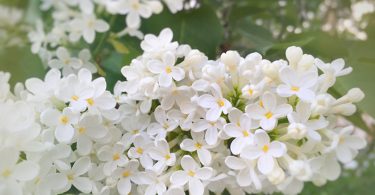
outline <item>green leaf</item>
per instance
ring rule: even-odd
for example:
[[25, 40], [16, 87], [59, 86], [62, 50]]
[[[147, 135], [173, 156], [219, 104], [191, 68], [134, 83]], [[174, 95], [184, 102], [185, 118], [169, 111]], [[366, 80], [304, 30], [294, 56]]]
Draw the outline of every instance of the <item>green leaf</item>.
[[142, 21], [141, 31], [145, 33], [159, 34], [162, 29], [167, 27], [171, 28], [174, 34], [174, 40], [178, 41], [181, 44], [189, 44], [193, 48], [198, 49], [203, 52], [209, 57], [212, 58], [216, 57], [219, 46], [223, 40], [223, 29], [217, 16], [214, 9], [204, 3], [200, 8], [196, 9], [179, 12], [175, 14], [170, 13], [168, 9], [165, 9], [161, 14], [153, 16], [150, 19]]
[[15, 47], [11, 48], [7, 48], [7, 49], [0, 53], [0, 71], [8, 72], [12, 74], [10, 81], [12, 85], [16, 84], [18, 82], [24, 82], [27, 78], [35, 77], [42, 78], [46, 72], [39, 57], [36, 55], [32, 54], [30, 48], [26, 46], [27, 47], [19, 48]]
[[116, 39], [117, 38], [112, 37], [108, 40], [109, 42], [112, 46], [113, 46], [116, 51], [117, 52], [121, 54], [127, 54], [129, 53], [129, 49], [121, 42]]
[[236, 22], [235, 26], [231, 28], [235, 28], [232, 39], [237, 42], [233, 43], [237, 46], [234, 47], [241, 47], [246, 48], [251, 50], [249, 51], [257, 51], [261, 53], [261, 54], [265, 54], [267, 50], [271, 48], [273, 45], [275, 41], [271, 34], [268, 30], [261, 26], [257, 25], [253, 22], [252, 18], [248, 17]]

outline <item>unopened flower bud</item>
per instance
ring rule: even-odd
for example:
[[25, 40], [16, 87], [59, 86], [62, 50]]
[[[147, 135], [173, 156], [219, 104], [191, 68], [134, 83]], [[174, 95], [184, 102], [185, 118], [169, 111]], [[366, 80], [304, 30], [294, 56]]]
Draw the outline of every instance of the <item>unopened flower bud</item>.
[[289, 137], [293, 138], [294, 139], [300, 139], [304, 137], [306, 135], [307, 129], [305, 125], [300, 123], [293, 123], [288, 126], [288, 133]]
[[356, 106], [350, 103], [346, 104], [343, 104], [336, 106], [332, 109], [332, 112], [335, 113], [341, 114], [347, 116], [349, 116], [355, 113], [356, 111]]
[[353, 88], [349, 90], [347, 94], [347, 96], [350, 100], [352, 102], [358, 102], [362, 101], [365, 96], [365, 95], [361, 89], [357, 88]]
[[236, 51], [227, 51], [227, 52], [222, 54], [220, 58], [220, 59], [226, 66], [229, 70], [230, 72], [235, 71], [236, 71], [241, 59], [241, 58], [238, 52]]
[[304, 54], [298, 63], [298, 67], [296, 67], [300, 70], [305, 71], [310, 69], [313, 65], [314, 61], [314, 57], [310, 55], [306, 54]]
[[275, 167], [273, 171], [268, 175], [267, 174], [268, 179], [271, 183], [275, 185], [279, 184], [284, 181], [285, 177], [285, 174], [283, 170], [277, 166], [278, 167]]
[[303, 53], [302, 49], [300, 47], [292, 46], [290, 47], [288, 47], [286, 51], [286, 58], [287, 58], [289, 62], [292, 67], [295, 67], [302, 57]]

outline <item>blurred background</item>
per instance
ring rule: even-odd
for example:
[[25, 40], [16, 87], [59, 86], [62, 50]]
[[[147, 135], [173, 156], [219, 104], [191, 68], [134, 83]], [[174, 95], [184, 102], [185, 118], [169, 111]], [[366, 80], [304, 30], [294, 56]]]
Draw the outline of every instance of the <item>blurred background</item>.
[[[334, 95], [339, 96], [352, 87], [359, 87], [365, 92], [366, 97], [360, 105], [357, 114], [348, 119], [367, 133], [369, 145], [367, 149], [361, 152], [356, 161], [346, 165], [342, 177], [337, 181], [328, 183], [323, 187], [316, 187], [311, 184], [307, 184], [302, 194], [374, 194], [375, 176], [375, 157], [373, 137], [375, 133], [374, 127], [375, 103], [375, 0], [264, 0], [260, 1], [250, 0], [194, 0], [185, 2], [189, 9], [173, 15], [166, 9], [160, 14], [142, 21], [141, 31], [145, 33], [157, 33], [165, 27], [170, 27], [174, 32], [176, 41], [188, 44], [204, 52], [212, 59], [224, 52], [232, 49], [237, 50], [244, 56], [251, 52], [259, 52], [268, 59], [274, 60], [284, 58], [286, 48], [293, 45], [302, 47], [305, 52], [328, 62], [338, 58], [345, 59], [346, 64], [354, 69], [352, 74], [340, 78], [332, 91]], [[43, 77], [46, 71], [46, 66], [39, 56], [31, 53], [28, 32], [35, 29], [37, 18], [41, 18], [45, 21], [51, 18], [50, 13], [40, 11], [41, 0], [0, 0], [0, 71], [11, 72], [11, 83], [23, 82], [30, 77]], [[118, 80], [123, 79], [119, 70], [142, 52], [139, 47], [140, 39], [125, 36], [118, 40], [114, 40], [107, 35], [102, 35], [107, 39], [101, 52], [94, 55], [97, 64], [104, 70], [106, 79], [110, 87]], [[111, 29], [119, 32], [124, 26], [124, 19], [119, 17], [114, 19]], [[85, 46], [93, 51], [99, 43], [95, 40], [94, 44]], [[46, 24], [45, 31], [50, 30]]]

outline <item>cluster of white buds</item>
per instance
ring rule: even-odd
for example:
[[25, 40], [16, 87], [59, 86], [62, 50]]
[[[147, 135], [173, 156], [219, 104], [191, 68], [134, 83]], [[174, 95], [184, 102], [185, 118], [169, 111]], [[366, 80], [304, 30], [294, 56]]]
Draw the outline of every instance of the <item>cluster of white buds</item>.
[[[20, 84], [16, 85], [14, 93], [9, 92], [9, 74], [0, 73], [0, 152], [1, 156], [0, 171], [0, 194], [60, 194], [74, 189], [86, 194], [157, 194], [161, 195], [222, 193], [225, 189], [233, 194], [281, 192], [287, 194], [298, 194], [303, 188], [304, 182], [311, 181], [318, 186], [337, 179], [341, 172], [340, 163], [349, 163], [366, 144], [365, 139], [353, 134], [353, 126], [342, 127], [337, 124], [337, 118], [353, 114], [355, 107], [353, 103], [360, 101], [365, 96], [361, 90], [354, 88], [338, 100], [326, 91], [335, 83], [336, 77], [351, 73], [351, 68], [344, 68], [344, 61], [339, 59], [328, 64], [302, 52], [301, 48], [291, 47], [286, 50], [287, 60], [267, 61], [259, 53], [252, 53], [243, 58], [235, 51], [228, 51], [216, 60], [210, 60], [201, 52], [173, 41], [173, 32], [166, 28], [157, 36], [147, 34], [141, 44], [144, 53], [121, 70], [127, 81], [118, 81], [112, 93], [107, 91], [104, 78], [93, 79], [91, 71], [84, 68], [65, 76], [57, 69], [51, 69], [43, 80], [32, 78], [27, 80], [24, 87]], [[58, 59], [50, 64], [61, 64]]]
[[119, 37], [127, 34], [142, 39], [144, 34], [139, 30], [141, 23], [141, 18], [148, 18], [155, 14], [162, 12], [164, 3], [172, 13], [176, 13], [184, 8], [184, 0], [58, 0], [42, 0], [40, 8], [46, 16], [51, 17], [52, 23], [48, 19], [38, 20], [36, 23], [35, 30], [28, 34], [30, 42], [32, 43], [32, 52], [40, 55], [43, 61], [49, 61], [51, 57], [55, 55], [55, 51], [59, 46], [76, 45], [81, 40], [89, 44], [93, 43], [97, 33], [103, 33], [110, 30], [109, 24], [114, 21], [116, 15], [125, 15], [124, 28], [121, 32], [111, 32]]

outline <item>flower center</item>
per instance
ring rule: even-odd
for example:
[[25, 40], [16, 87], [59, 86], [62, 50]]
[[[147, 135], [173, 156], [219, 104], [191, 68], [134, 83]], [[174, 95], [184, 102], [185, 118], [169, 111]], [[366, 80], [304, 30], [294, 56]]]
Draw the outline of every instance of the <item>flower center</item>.
[[188, 174], [189, 176], [194, 177], [196, 173], [194, 171], [190, 170], [189, 169]]
[[78, 96], [74, 95], [70, 98], [73, 100], [76, 101], [80, 98]]
[[244, 137], [248, 137], [250, 134], [247, 132], [249, 131], [243, 130], [243, 132], [242, 132]]
[[134, 134], [134, 135], [139, 133], [139, 130], [137, 129], [133, 130], [132, 129], [132, 134]]
[[67, 124], [69, 120], [67, 116], [64, 115], [59, 118], [60, 123], [63, 123], [61, 124], [66, 125]]
[[217, 101], [217, 104], [221, 107], [222, 107], [226, 104], [225, 103], [224, 101], [220, 99], [220, 100]]
[[252, 89], [248, 89], [248, 93], [250, 96], [254, 94], [253, 93], [254, 91]]
[[271, 112], [267, 112], [265, 115], [266, 118], [269, 119], [273, 116], [273, 113]]
[[169, 66], [168, 65], [165, 69], [166, 73], [168, 74], [172, 72], [172, 68]]
[[166, 160], [169, 160], [171, 158], [170, 154], [166, 154], [165, 157]]
[[4, 177], [7, 177], [11, 175], [11, 171], [9, 169], [5, 169], [2, 173], [1, 175]]
[[197, 149], [201, 149], [202, 148], [202, 144], [200, 143], [196, 143], [195, 146]]
[[137, 153], [142, 154], [143, 154], [143, 149], [139, 147], [138, 147], [136, 151]]
[[78, 130], [79, 133], [82, 134], [86, 131], [86, 128], [82, 127], [79, 127]]
[[89, 98], [86, 100], [89, 105], [92, 106], [94, 105], [94, 100], [91, 98]]
[[269, 146], [267, 145], [265, 145], [262, 147], [262, 151], [266, 153], [269, 151]]
[[297, 92], [299, 91], [299, 87], [293, 86], [291, 88], [292, 91]]
[[263, 102], [264, 101], [259, 101], [259, 106], [263, 108], [264, 107]]
[[114, 161], [121, 159], [120, 158], [120, 154], [119, 153], [115, 153], [112, 158]]
[[123, 177], [127, 177], [131, 175], [131, 172], [128, 170], [127, 170], [123, 172], [122, 175]]
[[74, 175], [72, 174], [68, 174], [67, 177], [69, 181], [75, 180], [74, 179]]

